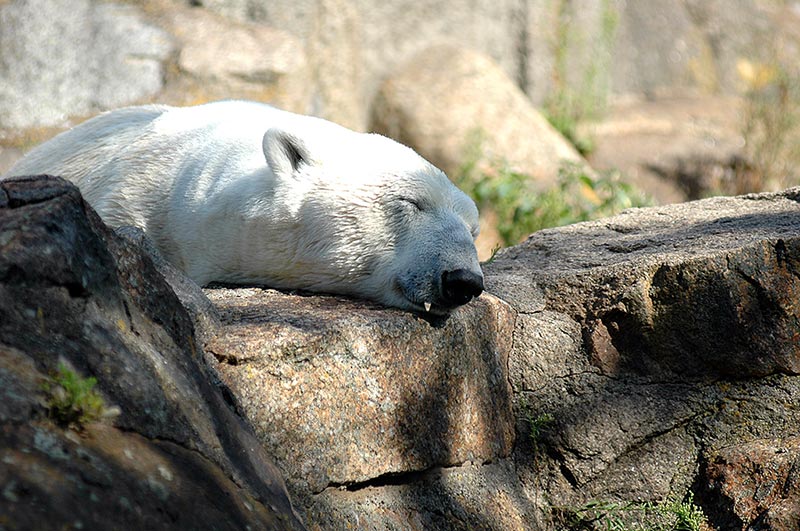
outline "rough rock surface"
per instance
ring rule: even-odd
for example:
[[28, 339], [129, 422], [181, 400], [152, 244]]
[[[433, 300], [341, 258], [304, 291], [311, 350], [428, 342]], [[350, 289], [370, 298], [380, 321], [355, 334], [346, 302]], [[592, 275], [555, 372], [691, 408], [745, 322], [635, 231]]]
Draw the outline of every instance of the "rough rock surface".
[[269, 451], [276, 458], [291, 487], [308, 500], [331, 486], [358, 489], [373, 481], [469, 463], [493, 462], [511, 455], [514, 427], [507, 367], [514, 319], [512, 310], [492, 296], [484, 296], [442, 321], [429, 322], [418, 316], [357, 301], [327, 297], [284, 295], [273, 290], [249, 289], [209, 289], [205, 291], [219, 309], [223, 324], [216, 337], [206, 344], [207, 351], [219, 358], [222, 378], [241, 402], [242, 410]]
[[61, 124], [67, 117], [78, 116], [126, 104], [155, 95], [162, 89], [164, 73], [163, 63], [172, 49], [172, 38], [164, 31], [145, 22], [139, 9], [133, 6], [110, 3], [96, 3], [89, 0], [22, 0], [0, 3], [0, 124], [5, 128]]
[[[76, 188], [60, 179], [40, 177], [0, 181], [0, 486], [0, 526], [5, 529], [132, 528], [302, 529], [278, 473], [261, 447], [232, 408], [233, 399], [213, 383], [216, 376], [195, 344], [192, 322], [175, 295], [140, 248], [115, 236], [81, 198]], [[119, 407], [120, 415], [104, 423], [87, 425], [78, 432], [58, 426], [48, 415], [43, 384], [61, 362], [83, 377], [93, 376], [107, 405]]]
[[[3, 181], [0, 196], [0, 461], [0, 524], [94, 524], [108, 518], [133, 527], [190, 526], [224, 516], [229, 527], [298, 528], [280, 481], [265, 456], [274, 453], [310, 529], [556, 529], [551, 517], [574, 511], [589, 500], [659, 501], [692, 493], [713, 528], [797, 530], [800, 395], [800, 189], [628, 211], [613, 218], [538, 232], [484, 267], [489, 292], [443, 321], [428, 321], [419, 316], [348, 299], [282, 293], [257, 288], [204, 290], [219, 308], [220, 327], [207, 320], [204, 344], [213, 355], [192, 348], [192, 323], [138, 244], [136, 232], [117, 239], [61, 180]], [[40, 384], [61, 358], [81, 374], [97, 376], [101, 393], [123, 412], [112, 423], [87, 426], [81, 434], [58, 427], [46, 416]], [[255, 438], [243, 427], [228, 405], [232, 403], [255, 429]], [[207, 311], [195, 300], [193, 316]]]
[[[509, 369], [521, 417], [530, 419], [545, 414], [554, 420], [535, 441], [528, 436], [519, 437], [514, 458], [527, 489], [546, 491], [553, 505], [574, 507], [591, 498], [656, 500], [692, 490], [711, 523], [725, 530], [734, 510], [719, 503], [718, 486], [703, 479], [702, 462], [712, 462], [716, 453], [731, 447], [766, 467], [771, 461], [765, 452], [746, 454], [752, 441], [798, 437], [800, 422], [800, 324], [800, 188], [781, 193], [714, 199], [664, 207], [628, 211], [614, 218], [537, 232], [521, 245], [502, 252], [486, 271], [487, 289], [519, 311]], [[736, 509], [745, 526], [753, 523], [758, 514]], [[798, 499], [781, 500], [788, 507]], [[722, 481], [727, 494], [734, 488]], [[541, 448], [551, 458], [542, 460]], [[526, 421], [517, 432], [524, 434]]]
[[525, 531], [545, 529], [546, 524], [520, 483], [512, 459], [502, 459], [488, 464], [467, 463], [456, 467], [435, 468], [421, 473], [400, 475], [348, 489], [331, 488], [311, 498], [305, 514], [310, 529], [317, 531], [351, 529], [354, 521], [359, 529], [410, 531], [480, 530]]
[[709, 493], [709, 504], [714, 504], [716, 510], [728, 515], [717, 523], [721, 529], [741, 528], [747, 525], [749, 529], [800, 529], [800, 437], [783, 438], [755, 440], [720, 449], [705, 465], [703, 480], [707, 482]]
[[[605, 220], [538, 232], [521, 245], [503, 252], [490, 268], [493, 275], [489, 290], [518, 308], [532, 303], [516, 286], [540, 289], [546, 309], [562, 312], [581, 323], [587, 338], [598, 344], [591, 353], [609, 364], [612, 356], [622, 356], [616, 364], [642, 374], [674, 372], [685, 377], [759, 377], [777, 373], [800, 374], [800, 344], [796, 335], [800, 305], [800, 271], [796, 267], [800, 205], [795, 188], [778, 196], [760, 195], [715, 199], [656, 208], [635, 210]], [[585, 286], [597, 286], [588, 294]]]
[[[800, 355], [798, 319], [800, 308], [800, 189], [781, 193], [725, 198], [627, 212], [614, 218], [539, 232], [521, 245], [501, 252], [485, 269], [488, 289], [512, 307], [486, 295], [436, 327], [415, 316], [354, 301], [280, 294], [270, 290], [205, 290], [221, 310], [224, 331], [207, 345], [221, 361], [221, 372], [262, 439], [284, 470], [312, 529], [346, 529], [351, 522], [377, 529], [553, 529], [552, 510], [563, 514], [590, 500], [659, 501], [692, 493], [712, 525], [723, 530], [733, 520], [743, 527], [768, 518], [777, 529], [792, 529], [794, 450], [783, 456], [753, 450], [760, 441], [800, 437]], [[499, 413], [488, 424], [482, 411], [499, 400], [497, 382], [481, 372], [493, 358], [477, 353], [509, 349], [508, 370], [497, 373], [508, 378], [515, 405], [513, 453], [506, 454], [508, 415]], [[751, 478], [735, 460], [775, 470], [773, 476]], [[763, 499], [774, 480], [789, 486], [769, 491], [776, 504], [770, 513]], [[748, 491], [737, 485], [756, 482]], [[457, 435], [468, 427], [471, 438]]]

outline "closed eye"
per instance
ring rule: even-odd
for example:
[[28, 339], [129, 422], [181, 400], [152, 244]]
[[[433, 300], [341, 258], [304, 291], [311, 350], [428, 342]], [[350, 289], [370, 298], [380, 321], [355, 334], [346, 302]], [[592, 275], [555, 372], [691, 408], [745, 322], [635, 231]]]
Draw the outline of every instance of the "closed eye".
[[406, 197], [402, 197], [398, 199], [402, 202], [410, 205], [416, 209], [422, 211], [423, 209], [421, 203], [415, 199]]

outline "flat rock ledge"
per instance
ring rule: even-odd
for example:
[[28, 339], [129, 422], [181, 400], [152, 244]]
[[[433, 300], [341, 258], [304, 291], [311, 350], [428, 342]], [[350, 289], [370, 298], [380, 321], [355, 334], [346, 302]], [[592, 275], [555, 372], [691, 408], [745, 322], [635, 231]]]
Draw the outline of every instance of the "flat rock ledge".
[[[219, 311], [222, 325], [216, 337], [206, 344], [206, 350], [220, 360], [219, 373], [241, 404], [242, 412], [284, 473], [291, 490], [308, 510], [307, 519], [325, 529], [343, 529], [349, 521], [367, 522], [381, 529], [420, 519], [422, 529], [447, 529], [447, 524], [437, 521], [437, 513], [451, 514], [462, 509], [441, 485], [463, 475], [476, 484], [468, 490], [472, 512], [479, 516], [483, 507], [480, 485], [492, 485], [517, 497], [507, 466], [485, 468], [478, 465], [509, 460], [515, 436], [508, 365], [515, 313], [499, 299], [486, 294], [445, 320], [431, 321], [417, 315], [343, 298], [288, 295], [269, 289], [205, 289]], [[409, 497], [390, 494], [397, 486], [409, 492]], [[430, 509], [419, 506], [426, 499]], [[467, 519], [471, 527], [480, 521]], [[459, 469], [458, 476], [445, 472]]]
[[366, 308], [363, 302], [327, 297], [306, 297], [259, 289], [205, 290], [218, 309], [224, 326], [205, 349], [223, 362], [218, 367], [223, 379], [240, 401], [245, 415], [295, 487], [317, 494], [330, 486], [350, 486], [389, 476], [423, 471], [436, 466], [457, 466], [464, 463], [493, 461], [511, 454], [514, 428], [509, 380], [507, 372], [514, 320], [512, 311], [498, 299], [487, 295], [438, 326], [406, 312], [378, 307]]

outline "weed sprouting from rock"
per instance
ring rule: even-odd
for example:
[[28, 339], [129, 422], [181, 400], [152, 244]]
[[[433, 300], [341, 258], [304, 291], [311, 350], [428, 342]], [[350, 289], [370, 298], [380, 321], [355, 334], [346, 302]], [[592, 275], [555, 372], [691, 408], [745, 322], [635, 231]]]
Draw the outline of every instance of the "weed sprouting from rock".
[[531, 440], [535, 445], [541, 442], [545, 432], [555, 424], [555, 417], [549, 413], [538, 413], [534, 412], [524, 395], [521, 395], [518, 401], [519, 411], [527, 426], [528, 430], [528, 434]]
[[633, 502], [591, 501], [579, 507], [557, 507], [553, 509], [554, 519], [557, 523], [558, 529], [588, 531], [705, 531], [710, 529], [703, 512], [694, 502], [693, 496], [690, 492], [684, 500], [670, 499], [660, 502]]
[[86, 424], [119, 414], [119, 409], [115, 407], [107, 407], [102, 397], [94, 388], [97, 382], [94, 377], [83, 378], [63, 363], [59, 363], [57, 370], [41, 387], [47, 394], [47, 406], [50, 417], [60, 425], [81, 427]]

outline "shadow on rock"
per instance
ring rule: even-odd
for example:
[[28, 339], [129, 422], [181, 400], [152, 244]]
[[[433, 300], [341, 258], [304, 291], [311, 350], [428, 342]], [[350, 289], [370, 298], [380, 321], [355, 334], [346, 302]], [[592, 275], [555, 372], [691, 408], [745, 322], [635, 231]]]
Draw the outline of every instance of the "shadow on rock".
[[[4, 436], [8, 441], [0, 469], [7, 485], [25, 486], [11, 495], [14, 515], [29, 514], [38, 528], [57, 527], [73, 522], [103, 522], [105, 526], [170, 528], [176, 525], [172, 515], [150, 499], [153, 489], [138, 488], [148, 456], [166, 461], [151, 479], [163, 501], [174, 500], [178, 507], [193, 489], [204, 489], [236, 502], [227, 506], [213, 502], [206, 511], [180, 517], [207, 516], [207, 525], [228, 528], [236, 521], [258, 528], [301, 529], [277, 471], [224, 400], [194, 340], [194, 325], [171, 289], [141, 249], [115, 236], [99, 219], [72, 185], [58, 178], [34, 177], [0, 181], [0, 341], [2, 402], [18, 405], [0, 409]], [[106, 402], [121, 410], [111, 426], [88, 428], [83, 437], [57, 427], [48, 420], [41, 384], [62, 363], [79, 378], [96, 377], [98, 390]], [[133, 509], [116, 511], [99, 503], [75, 503], [74, 496], [95, 492], [93, 467], [106, 470], [107, 495], [126, 502]], [[51, 479], [61, 475], [67, 489], [61, 496], [35, 496], [35, 492], [49, 492]], [[31, 442], [43, 452], [27, 455], [23, 449]], [[25, 460], [37, 461], [51, 473], [38, 475], [36, 465]]]
[[[520, 418], [519, 433], [528, 433], [532, 419], [545, 415], [553, 420], [537, 437], [522, 436], [514, 455], [525, 485], [548, 492], [550, 505], [575, 508], [592, 499], [611, 500], [658, 501], [692, 492], [712, 524], [739, 521], [754, 525], [759, 514], [743, 509], [770, 489], [768, 480], [755, 481], [735, 465], [712, 465], [733, 448], [762, 466], [772, 467], [777, 461], [747, 449], [753, 442], [797, 437], [800, 413], [793, 405], [799, 399], [798, 360], [800, 269], [800, 209], [796, 189], [776, 194], [715, 199], [680, 205], [630, 211], [614, 218], [538, 232], [522, 245], [503, 252], [487, 270], [487, 287], [520, 309], [510, 370]], [[723, 467], [742, 481], [762, 486], [758, 493], [736, 488], [736, 481], [719, 481]], [[535, 305], [528, 299], [516, 300], [520, 284], [541, 298]], [[790, 507], [797, 498], [780, 498], [781, 507]]]

